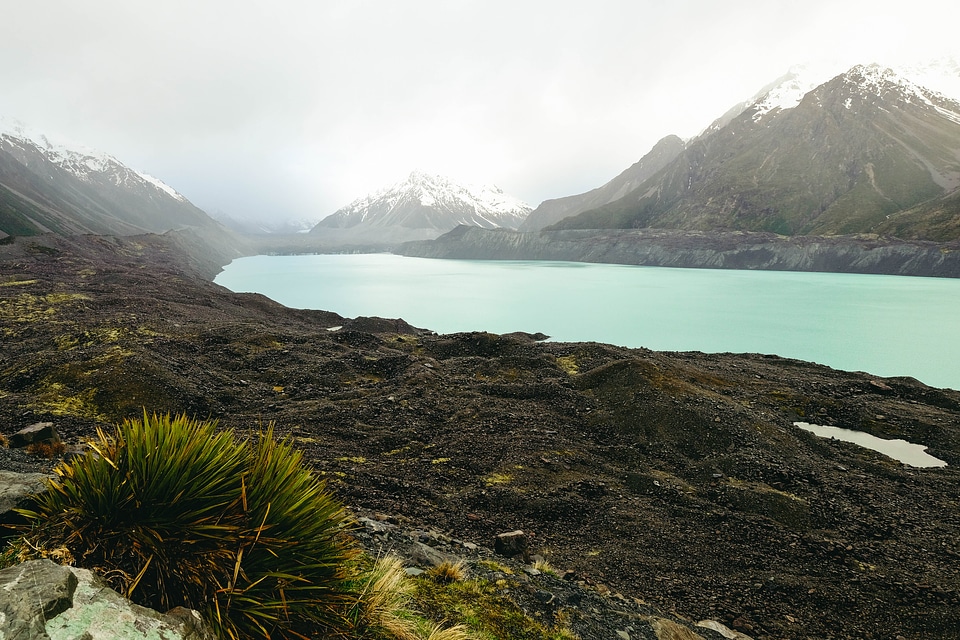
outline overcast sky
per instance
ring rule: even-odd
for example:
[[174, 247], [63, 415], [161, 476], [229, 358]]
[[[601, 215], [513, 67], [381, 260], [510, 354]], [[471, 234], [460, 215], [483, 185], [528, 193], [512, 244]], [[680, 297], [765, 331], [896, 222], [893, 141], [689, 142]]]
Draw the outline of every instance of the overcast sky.
[[838, 72], [856, 63], [960, 54], [956, 31], [960, 16], [956, 1], [734, 0], [509, 0], [268, 0], [8, 0], [3, 9], [0, 51], [0, 114], [108, 152], [135, 168], [159, 177], [208, 211], [220, 210], [237, 217], [321, 218], [369, 192], [399, 181], [416, 168], [462, 181], [497, 185], [534, 206], [544, 199], [579, 193], [603, 184], [645, 154], [657, 140], [670, 133], [691, 138], [722, 113], [798, 63], [833, 65]]

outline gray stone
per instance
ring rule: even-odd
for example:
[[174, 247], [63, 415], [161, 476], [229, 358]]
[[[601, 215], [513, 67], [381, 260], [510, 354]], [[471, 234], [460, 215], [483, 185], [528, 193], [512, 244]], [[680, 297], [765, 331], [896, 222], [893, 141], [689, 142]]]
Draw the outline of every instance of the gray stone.
[[455, 562], [456, 558], [450, 554], [446, 554], [428, 545], [421, 542], [415, 542], [410, 550], [410, 560], [416, 565], [422, 567], [431, 567], [438, 566], [446, 562]]
[[47, 485], [47, 480], [54, 477], [39, 473], [19, 473], [8, 471], [0, 471], [0, 523], [9, 524], [20, 520], [19, 515], [11, 513], [14, 509], [24, 507], [32, 496], [45, 490]]
[[60, 438], [53, 424], [49, 422], [39, 422], [24, 428], [9, 437], [9, 446], [12, 448], [22, 448], [32, 444], [46, 443], [49, 444], [60, 442]]
[[72, 606], [73, 596], [79, 582], [69, 568], [60, 566], [48, 560], [33, 560], [0, 571], [0, 633], [5, 640], [45, 640], [49, 637], [45, 630], [46, 621], [58, 615]]
[[6, 640], [215, 640], [215, 635], [197, 611], [179, 608], [164, 614], [134, 604], [110, 589], [89, 570], [58, 566], [50, 560], [34, 560], [0, 571], [0, 638]]

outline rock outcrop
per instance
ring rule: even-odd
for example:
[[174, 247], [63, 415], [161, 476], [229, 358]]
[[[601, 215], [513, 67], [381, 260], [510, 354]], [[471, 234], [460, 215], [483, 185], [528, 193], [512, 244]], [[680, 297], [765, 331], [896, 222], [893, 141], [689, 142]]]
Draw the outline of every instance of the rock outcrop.
[[23, 508], [29, 504], [31, 497], [45, 488], [47, 479], [51, 477], [43, 473], [21, 473], [10, 471], [0, 470], [0, 527], [22, 523], [23, 519], [14, 509]]
[[164, 614], [133, 604], [107, 587], [91, 571], [58, 565], [48, 559], [29, 561], [0, 571], [0, 637], [9, 640], [71, 640], [79, 638], [86, 640], [156, 639], [161, 640], [214, 640], [215, 636], [195, 611], [178, 608]]
[[526, 233], [500, 229], [490, 230], [461, 226], [434, 240], [404, 243], [396, 252], [401, 255], [432, 258], [569, 261], [671, 267], [862, 273], [946, 277], [960, 277], [960, 241], [945, 244], [880, 238], [875, 236], [789, 237], [770, 233], [677, 231], [660, 229], [539, 231]]

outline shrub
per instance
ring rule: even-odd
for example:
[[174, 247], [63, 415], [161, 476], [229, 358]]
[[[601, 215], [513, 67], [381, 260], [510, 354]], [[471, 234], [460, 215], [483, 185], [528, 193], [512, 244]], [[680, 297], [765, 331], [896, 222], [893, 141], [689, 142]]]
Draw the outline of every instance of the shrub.
[[320, 632], [333, 636], [348, 633], [352, 626], [344, 613], [351, 599], [343, 567], [356, 554], [344, 531], [349, 514], [326, 490], [324, 484], [302, 464], [301, 455], [286, 442], [276, 442], [270, 428], [254, 442], [236, 440], [230, 432], [218, 432], [216, 422], [144, 414], [143, 420], [125, 421], [110, 435], [99, 429], [89, 453], [59, 465], [49, 490], [39, 496], [36, 511], [23, 513], [35, 523], [26, 540], [42, 554], [63, 548], [81, 565], [95, 570], [115, 588], [140, 604], [163, 610], [180, 605], [202, 610], [221, 636], [232, 638], [297, 638]]

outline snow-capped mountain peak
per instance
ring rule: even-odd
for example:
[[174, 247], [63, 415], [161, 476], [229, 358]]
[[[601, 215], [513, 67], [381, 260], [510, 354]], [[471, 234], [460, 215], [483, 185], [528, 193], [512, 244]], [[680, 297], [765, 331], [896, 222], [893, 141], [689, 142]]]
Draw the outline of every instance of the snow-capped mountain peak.
[[801, 64], [791, 68], [789, 72], [764, 88], [749, 101], [754, 110], [752, 118], [756, 122], [760, 121], [767, 114], [775, 110], [784, 110], [792, 108], [799, 104], [805, 95], [822, 82], [822, 77]]
[[515, 197], [507, 195], [499, 187], [461, 184], [449, 178], [417, 170], [410, 173], [403, 181], [359, 199], [321, 221], [319, 227], [349, 228], [361, 225], [384, 227], [390, 226], [447, 231], [461, 224], [465, 224], [487, 228], [516, 228], [533, 208]]
[[5, 138], [9, 143], [26, 151], [25, 146], [31, 146], [49, 161], [83, 181], [98, 179], [105, 179], [117, 186], [132, 186], [141, 181], [181, 202], [186, 202], [186, 198], [164, 182], [148, 174], [129, 168], [111, 155], [78, 143], [59, 138], [37, 130], [18, 120], [0, 116], [0, 139]]
[[797, 107], [807, 94], [836, 77], [840, 77], [860, 95], [877, 95], [881, 92], [895, 87], [903, 95], [930, 104], [934, 93], [954, 101], [960, 101], [960, 64], [952, 56], [926, 62], [906, 65], [886, 66], [878, 64], [863, 64], [855, 66], [837, 76], [835, 68], [795, 65], [787, 73], [764, 87], [750, 99], [736, 105], [704, 131], [702, 135], [718, 130], [746, 111], [750, 111], [752, 120], [756, 123], [763, 121], [770, 115]]

